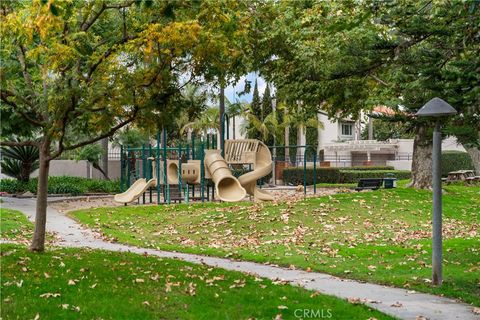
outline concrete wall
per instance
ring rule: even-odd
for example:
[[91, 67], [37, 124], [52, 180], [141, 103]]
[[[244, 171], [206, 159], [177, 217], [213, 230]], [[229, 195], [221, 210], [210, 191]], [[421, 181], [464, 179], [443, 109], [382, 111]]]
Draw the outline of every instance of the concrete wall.
[[[68, 176], [85, 177], [89, 177], [88, 175], [90, 171], [90, 164], [85, 160], [81, 160], [77, 161], [73, 160], [51, 160], [50, 165], [49, 176]], [[38, 177], [38, 169], [32, 173], [31, 177]]]
[[[108, 165], [108, 175], [111, 180], [115, 180], [120, 179], [120, 160], [109, 160]], [[101, 172], [94, 168], [92, 168], [91, 175], [94, 178], [99, 179], [103, 179], [103, 175]]]
[[389, 160], [391, 161], [386, 161], [386, 165], [389, 166], [393, 166], [395, 170], [407, 170], [411, 171], [412, 163], [412, 161], [410, 160]]
[[[99, 171], [95, 169], [85, 160], [81, 160], [77, 161], [73, 160], [52, 160], [50, 164], [50, 168], [49, 173], [50, 176], [73, 176], [77, 177], [90, 178], [103, 179], [103, 175]], [[109, 178], [112, 180], [120, 179], [120, 160], [109, 160]], [[38, 177], [38, 169], [32, 173], [31, 177]], [[0, 179], [7, 178], [11, 178], [0, 173]]]

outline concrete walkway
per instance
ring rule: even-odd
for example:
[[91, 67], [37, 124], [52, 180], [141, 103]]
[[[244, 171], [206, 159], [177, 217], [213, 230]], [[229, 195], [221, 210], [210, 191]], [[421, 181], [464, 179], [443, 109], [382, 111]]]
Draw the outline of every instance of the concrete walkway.
[[[88, 229], [84, 228], [72, 219], [49, 207], [47, 214], [47, 230], [56, 233], [60, 239], [60, 245], [71, 247], [84, 247], [114, 251], [126, 251], [141, 254], [147, 253], [154, 256], [177, 259], [199, 264], [205, 264], [210, 266], [253, 274], [273, 280], [284, 280], [296, 285], [325, 294], [345, 299], [351, 298], [358, 299], [373, 308], [390, 315], [403, 319], [474, 320], [479, 320], [480, 316], [474, 314], [472, 306], [449, 299], [427, 294], [410, 292], [404, 289], [395, 288], [343, 279], [320, 273], [292, 270], [250, 262], [243, 262], [220, 258], [139, 248], [105, 241]], [[26, 214], [29, 219], [33, 221], [35, 212], [35, 199], [3, 198], [3, 207], [19, 210]]]

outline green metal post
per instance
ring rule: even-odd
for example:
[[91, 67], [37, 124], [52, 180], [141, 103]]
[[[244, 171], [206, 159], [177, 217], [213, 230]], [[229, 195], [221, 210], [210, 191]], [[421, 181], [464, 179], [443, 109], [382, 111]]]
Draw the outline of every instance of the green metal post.
[[304, 178], [304, 196], [306, 196], [306, 148], [305, 146], [305, 150], [303, 158], [303, 164], [304, 170], [303, 174]]
[[314, 194], [316, 194], [316, 188], [317, 174], [316, 165], [317, 159], [317, 155], [316, 150], [314, 150], [313, 161], [313, 186]]
[[156, 171], [155, 173], [157, 181], [157, 187], [156, 185], [157, 193], [157, 204], [160, 204], [160, 184], [161, 180], [160, 173], [160, 134], [161, 133], [157, 132], [156, 147], [156, 155], [155, 159], [156, 163]]
[[204, 202], [204, 198], [205, 194], [204, 195], [205, 187], [205, 177], [204, 158], [204, 144], [205, 143], [201, 142], [200, 155], [201, 167], [200, 165], [201, 173], [201, 179], [200, 189], [201, 197], [201, 201]]
[[125, 191], [124, 186], [124, 166], [124, 160], [123, 149], [123, 145], [120, 145], [120, 188], [121, 192]]
[[[146, 145], [142, 144], [141, 157], [142, 155], [142, 177], [146, 179], [147, 165], [148, 165], [147, 162], [145, 154], [145, 146]], [[143, 204], [145, 204], [145, 199], [146, 201], [145, 195], [145, 191], [142, 195]]]
[[128, 189], [130, 186], [130, 177], [131, 175], [130, 170], [131, 172], [130, 163], [130, 152], [128, 146], [127, 149], [127, 155], [126, 159], [127, 163], [127, 184], [126, 188]]
[[192, 133], [192, 160], [196, 160], [195, 157], [195, 137], [193, 131]]
[[166, 137], [166, 131], [167, 130], [163, 129], [163, 139], [162, 144], [163, 152], [164, 170], [165, 186], [166, 188], [164, 198], [164, 202], [170, 204], [170, 189], [167, 178], [167, 156]]
[[178, 149], [178, 188], [181, 194], [182, 188], [182, 180], [181, 176], [182, 172], [181, 169], [182, 165], [181, 156], [182, 149], [181, 144], [179, 144]]

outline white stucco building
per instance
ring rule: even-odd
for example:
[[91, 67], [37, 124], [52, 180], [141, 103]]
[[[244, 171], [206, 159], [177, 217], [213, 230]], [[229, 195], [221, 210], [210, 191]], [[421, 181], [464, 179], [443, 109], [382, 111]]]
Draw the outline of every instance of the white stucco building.
[[[358, 120], [345, 119], [337, 120], [329, 119], [325, 112], [319, 112], [317, 116], [324, 128], [318, 128], [318, 160], [323, 166], [342, 167], [373, 165], [377, 165], [381, 166], [390, 165], [402, 170], [410, 170], [412, 161], [413, 149], [413, 139], [391, 139], [386, 141], [366, 140], [361, 140], [361, 132], [367, 124]], [[458, 143], [454, 137], [449, 137], [442, 142], [442, 150], [450, 150], [465, 151], [465, 149]], [[235, 137], [238, 139], [245, 138], [240, 129], [245, 120], [241, 118], [236, 119]], [[231, 140], [233, 136], [233, 129], [231, 126], [229, 136]], [[298, 140], [305, 143], [306, 140], [304, 136]]]

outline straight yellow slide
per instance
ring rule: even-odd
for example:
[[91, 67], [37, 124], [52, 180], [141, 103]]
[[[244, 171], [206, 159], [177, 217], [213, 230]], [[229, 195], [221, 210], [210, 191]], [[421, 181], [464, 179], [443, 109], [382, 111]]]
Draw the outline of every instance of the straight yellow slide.
[[147, 181], [143, 178], [137, 180], [131, 185], [129, 189], [122, 193], [114, 195], [114, 201], [125, 204], [130, 203], [136, 200], [145, 192], [151, 187], [156, 187], [157, 183], [157, 179], [151, 179]]

